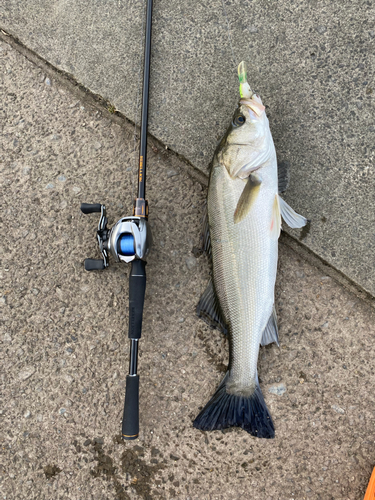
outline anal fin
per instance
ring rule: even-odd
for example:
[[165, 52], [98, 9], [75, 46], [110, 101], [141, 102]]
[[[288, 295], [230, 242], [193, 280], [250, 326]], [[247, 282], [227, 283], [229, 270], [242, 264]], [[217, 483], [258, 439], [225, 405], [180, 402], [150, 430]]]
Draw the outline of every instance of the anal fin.
[[262, 334], [262, 337], [260, 345], [263, 346], [268, 345], [275, 342], [279, 346], [277, 319], [275, 307], [274, 305], [273, 308], [271, 315], [265, 328]]
[[202, 229], [200, 237], [200, 246], [195, 249], [198, 254], [205, 253], [209, 257], [211, 257], [211, 243], [209, 227], [208, 213], [208, 209], [207, 202], [205, 202], [204, 210], [204, 214], [202, 220]]
[[228, 332], [225, 321], [222, 314], [219, 302], [215, 293], [213, 283], [211, 278], [209, 283], [200, 300], [197, 306], [196, 311], [197, 315], [201, 318], [212, 327], [217, 329], [221, 331], [222, 333], [227, 334]]

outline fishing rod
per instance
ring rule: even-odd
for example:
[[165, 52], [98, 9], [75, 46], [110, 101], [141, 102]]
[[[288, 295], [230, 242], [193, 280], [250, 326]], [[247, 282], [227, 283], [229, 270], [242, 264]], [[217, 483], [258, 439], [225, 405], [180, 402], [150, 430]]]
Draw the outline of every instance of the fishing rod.
[[141, 337], [143, 312], [146, 283], [146, 258], [152, 243], [151, 232], [147, 221], [148, 217], [148, 204], [145, 197], [146, 179], [148, 114], [151, 45], [152, 15], [153, 0], [147, 0], [144, 59], [141, 128], [138, 174], [138, 193], [134, 203], [132, 216], [121, 218], [111, 229], [107, 229], [106, 207], [101, 204], [81, 204], [81, 211], [85, 214], [97, 212], [101, 213], [97, 233], [97, 237], [99, 248], [102, 254], [102, 259], [86, 259], [84, 263], [86, 271], [102, 270], [109, 266], [109, 252], [118, 261], [132, 264], [129, 279], [129, 324], [128, 337], [130, 341], [129, 372], [126, 378], [126, 387], [124, 409], [122, 425], [122, 437], [126, 440], [132, 440], [137, 438], [139, 433], [139, 376], [137, 372], [138, 358], [138, 342]]

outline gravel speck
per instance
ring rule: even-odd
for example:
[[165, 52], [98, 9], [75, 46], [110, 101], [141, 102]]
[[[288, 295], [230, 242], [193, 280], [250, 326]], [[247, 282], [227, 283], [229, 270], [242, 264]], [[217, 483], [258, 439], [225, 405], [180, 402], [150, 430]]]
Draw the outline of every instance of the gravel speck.
[[114, 351], [118, 349], [119, 347], [119, 343], [116, 341], [114, 341], [111, 345], [109, 349], [109, 350], [113, 352]]
[[169, 170], [167, 173], [167, 178], [168, 178], [179, 175], [179, 172], [177, 172], [173, 170]]
[[20, 380], [25, 380], [29, 379], [35, 372], [37, 370], [33, 367], [26, 367], [25, 369], [20, 372], [19, 372], [18, 376]]
[[47, 77], [44, 82], [46, 85], [51, 86], [51, 80]]
[[268, 390], [269, 393], [274, 394], [280, 396], [282, 396], [287, 390], [284, 384], [282, 383], [279, 384], [271, 386]]
[[9, 343], [13, 340], [12, 339], [9, 333], [5, 333], [3, 337], [3, 342], [8, 343]]
[[316, 30], [319, 34], [324, 34], [327, 30], [326, 26], [322, 25], [321, 25], [317, 27]]
[[340, 407], [336, 405], [332, 405], [331, 408], [335, 411], [340, 414], [344, 414], [345, 412], [345, 410]]
[[197, 261], [195, 257], [191, 256], [187, 258], [186, 258], [185, 262], [188, 269], [190, 270], [194, 269], [197, 263]]
[[74, 381], [74, 379], [71, 375], [67, 374], [63, 376], [62, 379], [66, 381], [69, 385], [73, 383]]

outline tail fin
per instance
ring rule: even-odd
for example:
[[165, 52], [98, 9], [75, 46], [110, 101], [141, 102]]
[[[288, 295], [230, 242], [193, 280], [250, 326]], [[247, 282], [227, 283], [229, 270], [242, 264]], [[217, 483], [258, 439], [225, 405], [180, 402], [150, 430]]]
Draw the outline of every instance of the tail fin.
[[258, 382], [254, 393], [249, 397], [227, 393], [226, 389], [227, 374], [214, 395], [201, 412], [196, 418], [193, 423], [194, 427], [201, 430], [217, 430], [235, 426], [241, 427], [252, 435], [261, 438], [274, 438], [275, 433], [273, 423]]

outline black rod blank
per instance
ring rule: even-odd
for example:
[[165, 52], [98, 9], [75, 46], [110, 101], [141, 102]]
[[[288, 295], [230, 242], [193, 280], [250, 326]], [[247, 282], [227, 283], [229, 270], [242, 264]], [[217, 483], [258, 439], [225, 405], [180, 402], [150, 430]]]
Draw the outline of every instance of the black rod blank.
[[138, 339], [131, 339], [130, 349], [129, 362], [129, 375], [132, 376], [137, 374], [138, 354]]
[[138, 193], [138, 199], [145, 199], [145, 189], [147, 154], [147, 141], [148, 119], [149, 90], [150, 72], [151, 48], [152, 15], [153, 0], [147, 0], [146, 23], [145, 43], [144, 54], [144, 63], [143, 84], [142, 101], [141, 132], [139, 162]]

